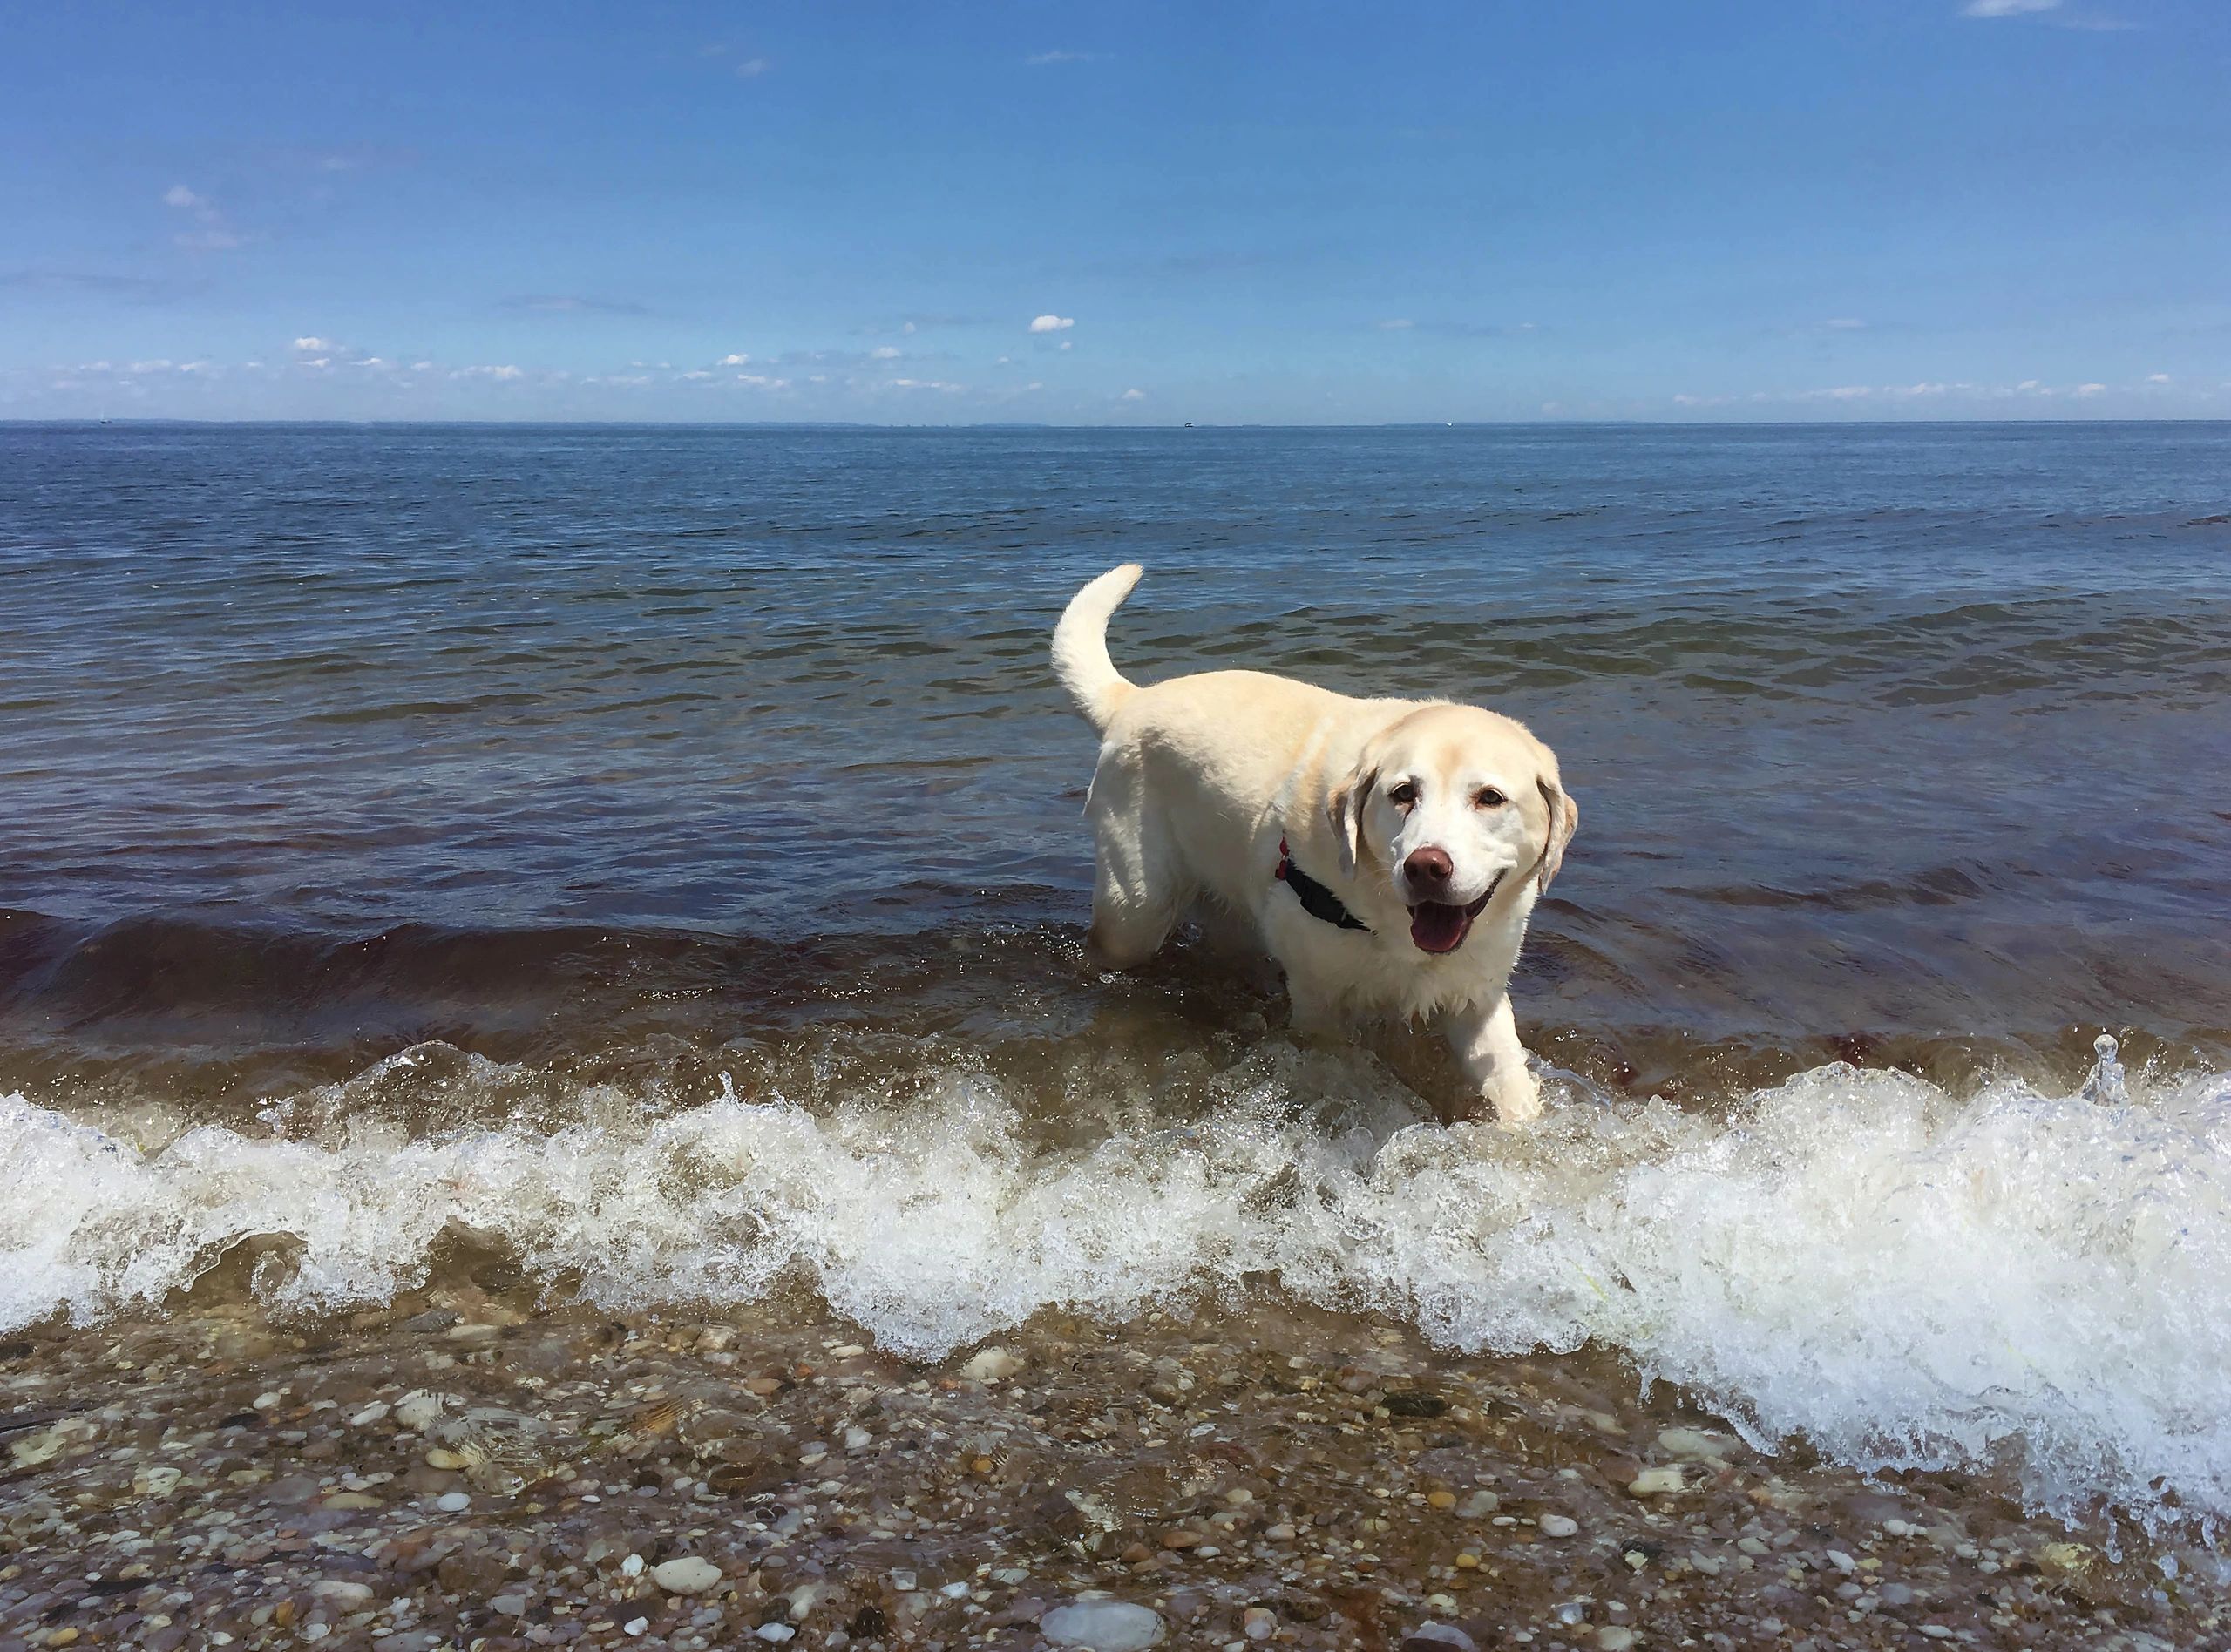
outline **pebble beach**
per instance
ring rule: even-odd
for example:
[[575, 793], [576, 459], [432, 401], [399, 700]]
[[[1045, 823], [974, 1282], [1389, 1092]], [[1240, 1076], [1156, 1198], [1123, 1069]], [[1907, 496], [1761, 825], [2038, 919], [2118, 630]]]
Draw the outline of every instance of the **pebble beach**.
[[1433, 1350], [1400, 1326], [1261, 1303], [1242, 1315], [1152, 1316], [1119, 1330], [1045, 1314], [1003, 1341], [930, 1366], [881, 1356], [804, 1303], [736, 1321], [542, 1313], [511, 1292], [471, 1290], [327, 1324], [275, 1328], [241, 1304], [200, 1299], [131, 1334], [46, 1329], [0, 1346], [6, 1466], [0, 1482], [0, 1648], [386, 1648], [391, 1652], [512, 1652], [524, 1648], [1054, 1648], [1631, 1649], [2193, 1649], [2231, 1643], [2231, 1592], [2209, 1552], [2028, 1518], [2003, 1486], [1961, 1475], [1859, 1476], [1801, 1457], [1763, 1457], [1664, 1385], [1641, 1397], [1614, 1361], [1591, 1357], [1468, 1359]]

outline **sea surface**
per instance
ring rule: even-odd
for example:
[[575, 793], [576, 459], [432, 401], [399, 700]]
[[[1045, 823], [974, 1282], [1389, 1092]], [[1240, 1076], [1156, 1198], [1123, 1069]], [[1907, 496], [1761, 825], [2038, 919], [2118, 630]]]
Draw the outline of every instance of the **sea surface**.
[[[1594, 1351], [1644, 1385], [1672, 1382], [1762, 1448], [1872, 1470], [1987, 1472], [2035, 1509], [2209, 1530], [2231, 1507], [2231, 424], [1133, 430], [0, 425], [0, 1328], [150, 1321], [220, 1288], [289, 1323], [397, 1300], [492, 1252], [545, 1299], [626, 1310], [801, 1301], [905, 1356], [931, 1361], [1058, 1307], [1116, 1327], [1155, 1307], [1285, 1298], [1403, 1322], [1461, 1353]], [[1355, 692], [1474, 699], [1523, 719], [1556, 748], [1583, 817], [1513, 988], [1522, 1033], [1549, 1069], [1544, 1122], [1519, 1136], [1458, 1121], [1446, 1061], [1394, 1033], [1344, 1052], [1296, 1045], [1273, 973], [1185, 943], [1129, 977], [1085, 966], [1091, 739], [1050, 680], [1047, 635], [1073, 588], [1122, 560], [1148, 566], [1110, 640], [1136, 677], [1244, 664]]]

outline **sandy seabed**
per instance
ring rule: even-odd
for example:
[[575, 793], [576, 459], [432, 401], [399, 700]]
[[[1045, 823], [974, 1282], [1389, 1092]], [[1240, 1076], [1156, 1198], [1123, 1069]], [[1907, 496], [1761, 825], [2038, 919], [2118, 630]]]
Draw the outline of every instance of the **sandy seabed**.
[[1111, 1328], [1054, 1314], [934, 1367], [898, 1360], [804, 1301], [704, 1318], [541, 1311], [498, 1263], [467, 1289], [437, 1289], [352, 1319], [272, 1325], [241, 1292], [210, 1284], [145, 1324], [34, 1330], [0, 1346], [0, 1652], [45, 1647], [518, 1649], [1204, 1647], [1641, 1649], [1884, 1648], [2184, 1649], [2231, 1646], [2231, 1583], [2211, 1550], [2029, 1517], [1996, 1479], [1939, 1474], [1868, 1479], [1794, 1452], [1763, 1457], [1663, 1384], [1647, 1394], [1609, 1357], [1463, 1357], [1389, 1322], [1292, 1307], [1274, 1296]]

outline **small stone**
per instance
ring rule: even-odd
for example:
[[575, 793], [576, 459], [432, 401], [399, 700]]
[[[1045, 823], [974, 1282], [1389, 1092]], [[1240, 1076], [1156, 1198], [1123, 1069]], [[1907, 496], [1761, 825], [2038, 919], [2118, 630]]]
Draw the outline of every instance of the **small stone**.
[[1054, 1646], [1088, 1649], [1090, 1652], [1138, 1652], [1163, 1642], [1164, 1629], [1159, 1615], [1147, 1607], [1110, 1600], [1090, 1600], [1074, 1602], [1048, 1611], [1040, 1622], [1041, 1634]]
[[866, 1352], [865, 1345], [858, 1344], [844, 1344], [828, 1350], [831, 1359], [844, 1360], [860, 1357]]
[[459, 1513], [470, 1509], [471, 1500], [470, 1495], [462, 1492], [451, 1492], [441, 1494], [435, 1500], [435, 1507], [442, 1513]]
[[390, 1414], [391, 1408], [388, 1403], [376, 1400], [354, 1414], [349, 1419], [352, 1427], [368, 1427], [383, 1419]]
[[462, 1455], [441, 1447], [431, 1448], [424, 1453], [424, 1460], [431, 1468], [446, 1471], [461, 1471], [471, 1466], [471, 1460]]
[[788, 1623], [776, 1621], [760, 1625], [754, 1632], [756, 1638], [763, 1642], [778, 1644], [790, 1641], [796, 1635], [796, 1630]]
[[893, 1591], [903, 1594], [917, 1592], [919, 1584], [918, 1575], [915, 1571], [906, 1568], [895, 1568], [887, 1574]]
[[1840, 1573], [1848, 1575], [1856, 1570], [1856, 1563], [1851, 1555], [1845, 1552], [1833, 1548], [1826, 1551], [1826, 1558]]
[[941, 1586], [939, 1594], [946, 1599], [960, 1600], [967, 1598], [972, 1592], [971, 1587], [966, 1581], [958, 1581]]
[[1427, 1494], [1427, 1500], [1428, 1506], [1438, 1510], [1449, 1510], [1455, 1506], [1457, 1500], [1454, 1493], [1447, 1490], [1436, 1490]]
[[858, 1452], [871, 1444], [873, 1437], [867, 1429], [853, 1427], [847, 1430], [844, 1437], [844, 1449], [849, 1452]]
[[1159, 1540], [1164, 1549], [1179, 1550], [1197, 1547], [1205, 1540], [1202, 1534], [1179, 1528], [1164, 1532]]
[[1596, 1639], [1601, 1652], [1625, 1652], [1635, 1645], [1638, 1638], [1635, 1629], [1622, 1626], [1607, 1626], [1597, 1629]]
[[322, 1500], [321, 1507], [330, 1510], [371, 1509], [384, 1506], [379, 1499], [366, 1493], [349, 1492], [342, 1492], [331, 1494]]
[[1736, 1450], [1738, 1442], [1728, 1437], [1695, 1429], [1675, 1427], [1661, 1430], [1658, 1437], [1658, 1446], [1674, 1457], [1690, 1460], [1717, 1462], [1724, 1460]]
[[1025, 1362], [1005, 1349], [995, 1346], [984, 1349], [970, 1358], [962, 1368], [961, 1375], [970, 1380], [980, 1382], [996, 1381], [1010, 1378], [1024, 1369]]
[[1576, 1520], [1565, 1515], [1551, 1513], [1542, 1516], [1537, 1522], [1537, 1528], [1543, 1535], [1552, 1538], [1569, 1538], [1577, 1534], [1580, 1527]]
[[1470, 1520], [1486, 1519], [1496, 1513], [1500, 1507], [1499, 1499], [1495, 1493], [1482, 1490], [1473, 1493], [1455, 1511], [1460, 1518]]
[[451, 1327], [444, 1334], [449, 1340], [458, 1342], [478, 1342], [495, 1338], [500, 1329], [494, 1324], [467, 1323]]
[[1481, 1562], [1481, 1557], [1476, 1552], [1466, 1551], [1458, 1554], [1454, 1560], [1455, 1566], [1461, 1569], [1467, 1570], [1477, 1569]]
[[1263, 1534], [1269, 1540], [1274, 1542], [1290, 1542], [1297, 1536], [1297, 1528], [1291, 1523], [1280, 1522], [1269, 1527]]
[[361, 1606], [370, 1601], [375, 1594], [373, 1589], [363, 1583], [347, 1580], [325, 1580], [312, 1585], [312, 1593], [349, 1608]]
[[516, 1617], [524, 1615], [528, 1602], [524, 1595], [516, 1592], [496, 1595], [489, 1602], [491, 1608], [499, 1614]]
[[1946, 1640], [1953, 1638], [1954, 1631], [1944, 1625], [1931, 1623], [1925, 1623], [1918, 1626], [1920, 1634], [1933, 1639]]
[[652, 1570], [653, 1580], [661, 1589], [670, 1594], [689, 1595], [703, 1594], [717, 1587], [724, 1575], [718, 1566], [700, 1557], [684, 1556], [661, 1562]]
[[441, 1397], [424, 1391], [412, 1391], [397, 1402], [392, 1413], [397, 1426], [415, 1432], [422, 1432], [440, 1417], [444, 1410], [444, 1402]]
[[1678, 1466], [1666, 1466], [1643, 1469], [1626, 1487], [1629, 1493], [1637, 1498], [1677, 1493], [1684, 1490], [1685, 1486], [1684, 1473]]
[[1277, 1615], [1265, 1608], [1249, 1608], [1243, 1615], [1243, 1630], [1248, 1639], [1259, 1642], [1268, 1640], [1276, 1633], [1278, 1623]]
[[649, 1619], [646, 1616], [639, 1616], [627, 1622], [622, 1625], [624, 1633], [634, 1636], [640, 1636], [647, 1631], [649, 1626]]
[[1877, 1591], [1878, 1598], [1884, 1606], [1902, 1607], [1912, 1604], [1916, 1598], [1915, 1591], [1909, 1586], [1896, 1581], [1881, 1584]]
[[645, 1568], [645, 1562], [641, 1554], [630, 1553], [621, 1561], [619, 1568], [623, 1575], [632, 1578], [641, 1575]]
[[1477, 1644], [1468, 1634], [1455, 1626], [1428, 1621], [1409, 1633], [1401, 1644], [1404, 1652], [1439, 1652], [1441, 1648], [1455, 1648], [1459, 1652], [1477, 1652]]

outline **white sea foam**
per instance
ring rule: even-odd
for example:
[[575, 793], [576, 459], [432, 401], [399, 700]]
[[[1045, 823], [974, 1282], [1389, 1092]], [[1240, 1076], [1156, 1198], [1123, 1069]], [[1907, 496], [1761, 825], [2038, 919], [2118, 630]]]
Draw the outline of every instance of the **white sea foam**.
[[[1192, 1292], [1241, 1292], [1258, 1269], [1321, 1304], [1407, 1315], [1442, 1344], [1469, 1351], [1571, 1350], [1591, 1338], [1707, 1397], [1762, 1447], [1801, 1434], [1830, 1457], [1865, 1468], [2013, 1464], [2033, 1505], [2072, 1516], [2109, 1501], [2150, 1524], [2231, 1515], [2231, 1077], [2217, 1075], [2051, 1096], [2008, 1080], [1958, 1100], [1906, 1074], [1832, 1066], [1800, 1076], [1712, 1116], [1565, 1092], [1530, 1134], [1420, 1125], [1367, 1060], [1269, 1046], [1217, 1082], [1215, 1101], [1190, 1127], [1117, 1126], [1091, 1146], [1040, 1148], [997, 1082], [958, 1071], [899, 1110], [880, 1099], [814, 1107], [735, 1096], [650, 1114], [609, 1090], [578, 1097], [578, 1124], [409, 1137], [376, 1117], [349, 1116], [349, 1088], [315, 1098], [332, 1127], [305, 1140], [197, 1127], [150, 1151], [17, 1095], [0, 1101], [0, 1328], [62, 1314], [90, 1323], [153, 1304], [251, 1236], [291, 1236], [295, 1258], [258, 1284], [274, 1310], [321, 1310], [382, 1301], [419, 1282], [444, 1232], [464, 1229], [607, 1306], [745, 1302], [800, 1276], [890, 1349], [934, 1358], [1057, 1303], [1116, 1319]], [[463, 1080], [500, 1094], [516, 1072], [467, 1062]]]

